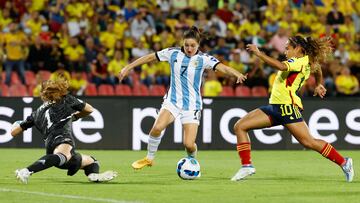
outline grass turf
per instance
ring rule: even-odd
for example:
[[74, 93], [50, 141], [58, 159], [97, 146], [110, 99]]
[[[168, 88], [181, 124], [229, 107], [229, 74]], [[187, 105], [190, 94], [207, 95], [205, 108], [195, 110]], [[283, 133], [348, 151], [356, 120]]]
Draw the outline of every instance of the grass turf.
[[[184, 181], [177, 177], [176, 170], [176, 162], [185, 155], [185, 151], [159, 151], [154, 166], [135, 171], [130, 166], [133, 161], [145, 157], [146, 151], [125, 151], [77, 150], [81, 153], [92, 155], [100, 161], [102, 171], [111, 169], [118, 171], [119, 175], [114, 181], [106, 183], [89, 183], [81, 170], [73, 177], [66, 177], [66, 171], [52, 168], [30, 176], [29, 184], [25, 185], [18, 182], [14, 176], [14, 169], [25, 167], [42, 156], [45, 150], [40, 149], [0, 149], [1, 156], [0, 163], [0, 202], [24, 202], [29, 203], [52, 202], [111, 202], [115, 203], [122, 202], [223, 202], [299, 202], [303, 203], [310, 202], [359, 202], [360, 196], [360, 182], [356, 176], [353, 183], [347, 183], [341, 169], [335, 164], [325, 159], [320, 155], [311, 151], [253, 151], [252, 156], [253, 162], [257, 170], [256, 174], [243, 181], [231, 183], [230, 179], [239, 169], [239, 160], [235, 151], [200, 151], [198, 157], [201, 167], [202, 177], [194, 181]], [[346, 156], [352, 156], [355, 170], [360, 167], [360, 151], [340, 151]]]

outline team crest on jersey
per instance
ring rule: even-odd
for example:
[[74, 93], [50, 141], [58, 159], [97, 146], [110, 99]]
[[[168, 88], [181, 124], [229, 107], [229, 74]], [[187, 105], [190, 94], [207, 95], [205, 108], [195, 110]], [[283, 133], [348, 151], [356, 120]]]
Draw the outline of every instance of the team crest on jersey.
[[197, 60], [193, 62], [193, 66], [197, 67], [198, 65], [198, 61]]
[[290, 63], [294, 62], [294, 59], [288, 59], [287, 63], [288, 62]]

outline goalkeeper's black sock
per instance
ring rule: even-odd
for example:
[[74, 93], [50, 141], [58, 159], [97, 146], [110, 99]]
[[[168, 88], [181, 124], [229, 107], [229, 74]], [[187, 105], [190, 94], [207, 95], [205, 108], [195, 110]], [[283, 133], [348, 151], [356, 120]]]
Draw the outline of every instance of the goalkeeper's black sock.
[[87, 176], [92, 173], [99, 173], [99, 169], [100, 167], [98, 162], [95, 158], [91, 157], [95, 160], [94, 161], [93, 163], [88, 165], [89, 166], [85, 166], [84, 169], [83, 167], [85, 175]]
[[38, 160], [28, 167], [27, 167], [29, 171], [35, 173], [44, 170], [53, 166], [60, 166], [64, 164], [67, 160], [66, 156], [61, 153], [57, 153], [59, 154], [49, 154], [42, 157]]

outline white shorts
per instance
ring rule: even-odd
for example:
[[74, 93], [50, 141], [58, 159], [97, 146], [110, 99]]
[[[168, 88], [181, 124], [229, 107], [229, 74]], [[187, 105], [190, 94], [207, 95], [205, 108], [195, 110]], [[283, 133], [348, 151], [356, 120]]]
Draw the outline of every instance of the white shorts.
[[189, 110], [187, 111], [180, 108], [179, 108], [170, 102], [166, 101], [165, 100], [162, 104], [162, 105], [161, 109], [165, 109], [168, 110], [176, 119], [179, 115], [182, 124], [191, 123], [200, 124], [201, 114], [201, 110]]

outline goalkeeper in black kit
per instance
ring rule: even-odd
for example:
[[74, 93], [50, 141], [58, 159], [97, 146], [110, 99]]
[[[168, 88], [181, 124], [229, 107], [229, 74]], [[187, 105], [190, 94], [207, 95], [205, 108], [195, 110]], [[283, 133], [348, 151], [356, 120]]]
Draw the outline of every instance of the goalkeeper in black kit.
[[67, 174], [71, 176], [75, 174], [78, 170], [83, 169], [85, 174], [91, 182], [103, 182], [113, 180], [118, 174], [114, 171], [107, 171], [103, 173], [99, 173], [99, 162], [93, 157], [88, 155], [80, 154], [75, 151], [75, 145], [74, 138], [72, 134], [72, 122], [78, 119], [86, 116], [92, 113], [94, 107], [68, 94], [67, 90], [69, 86], [66, 80], [61, 78], [56, 80], [50, 80], [43, 82], [40, 96], [44, 103], [24, 121], [17, 121], [13, 126], [11, 132], [12, 136], [16, 136], [25, 130], [34, 126], [39, 130], [44, 137], [46, 151], [46, 155], [42, 157], [29, 166], [15, 171], [17, 179], [24, 183], [28, 183], [29, 177], [33, 174], [54, 166], [58, 168], [67, 170]]

